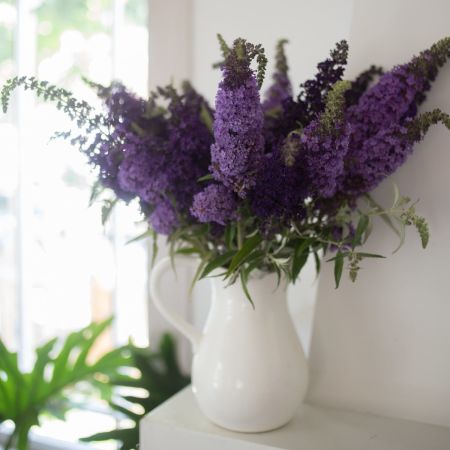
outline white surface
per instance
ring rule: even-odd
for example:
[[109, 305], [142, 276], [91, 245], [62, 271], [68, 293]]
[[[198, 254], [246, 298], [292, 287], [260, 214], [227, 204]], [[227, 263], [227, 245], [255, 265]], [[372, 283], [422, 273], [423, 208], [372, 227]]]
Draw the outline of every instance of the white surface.
[[[203, 413], [216, 424], [235, 431], [256, 432], [265, 431], [280, 427], [290, 420], [304, 397], [307, 389], [308, 375], [306, 360], [287, 308], [286, 291], [286, 282], [281, 282], [277, 289], [277, 276], [272, 274], [259, 278], [254, 277], [249, 279], [248, 285], [255, 307], [246, 298], [240, 283], [229, 286], [220, 278], [211, 278], [210, 282], [213, 286], [210, 312], [203, 333], [196, 329], [177, 312], [167, 306], [169, 298], [161, 292], [161, 282], [163, 274], [172, 268], [171, 258], [166, 257], [155, 266], [151, 278], [151, 295], [156, 306], [165, 318], [191, 341], [194, 349], [192, 372], [193, 390]], [[196, 269], [199, 260], [185, 256], [176, 256], [174, 262], [177, 270], [184, 266]]]
[[[449, 272], [450, 238], [450, 176], [450, 133], [440, 125], [432, 130], [403, 167], [392, 178], [398, 185], [402, 193], [420, 201], [416, 209], [429, 220], [431, 237], [428, 249], [422, 251], [417, 234], [412, 229], [408, 231], [405, 245], [396, 255], [390, 255], [396, 244], [395, 236], [381, 223], [377, 226], [368, 251], [389, 255], [386, 261], [365, 261], [359, 278], [354, 285], [346, 279], [338, 290], [334, 290], [332, 268], [328, 263], [321, 275], [310, 358], [311, 380], [309, 399], [315, 403], [441, 425], [450, 426], [450, 286]], [[446, 0], [432, 0], [425, 2], [405, 0], [356, 1], [350, 43], [351, 62], [349, 74], [354, 75], [372, 63], [380, 63], [388, 68], [394, 64], [408, 61], [411, 56], [445, 35], [450, 35], [450, 2]], [[421, 110], [426, 111], [438, 106], [450, 112], [450, 63], [442, 70]], [[389, 204], [392, 198], [392, 183], [388, 179], [375, 194], [382, 203]]]
[[302, 406], [292, 421], [285, 427], [271, 432], [255, 434], [234, 433], [220, 428], [207, 421], [198, 409], [191, 391], [188, 387], [151, 413], [141, 421], [141, 450], [326, 450], [448, 450], [450, 446], [450, 429], [396, 419], [390, 419], [364, 414], [358, 414], [308, 405]]

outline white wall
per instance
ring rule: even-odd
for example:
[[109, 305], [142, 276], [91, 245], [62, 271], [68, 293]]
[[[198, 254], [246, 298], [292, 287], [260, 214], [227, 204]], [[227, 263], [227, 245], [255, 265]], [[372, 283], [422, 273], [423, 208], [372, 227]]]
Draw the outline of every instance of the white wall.
[[[450, 190], [450, 133], [441, 126], [432, 130], [410, 159], [392, 178], [403, 193], [420, 200], [417, 208], [430, 222], [431, 239], [428, 250], [422, 250], [416, 232], [409, 230], [405, 247], [385, 261], [365, 261], [360, 278], [354, 285], [345, 280], [340, 289], [334, 291], [330, 266], [321, 275], [311, 352], [311, 372], [310, 400], [335, 406], [450, 426], [450, 292], [449, 288], [450, 220], [449, 194]], [[408, 61], [411, 56], [445, 35], [450, 35], [450, 2], [443, 0], [414, 1], [406, 0], [361, 0], [355, 3], [350, 39], [351, 57], [349, 72], [352, 76], [373, 62], [380, 63], [388, 68], [394, 64]], [[422, 111], [438, 107], [450, 112], [450, 64], [446, 65], [436, 81]], [[396, 240], [390, 231], [380, 224], [371, 239], [377, 252], [389, 255], [396, 245]], [[387, 205], [391, 199], [391, 183], [387, 180], [376, 192], [377, 197]]]
[[286, 37], [290, 42], [286, 48], [291, 68], [290, 72], [296, 88], [305, 78], [314, 75], [316, 63], [328, 56], [329, 51], [337, 41], [348, 38], [349, 34], [352, 4], [352, 0], [280, 0], [193, 0], [192, 57], [192, 80], [197, 88], [213, 102], [220, 77], [220, 71], [211, 69], [211, 65], [221, 59], [216, 36], [220, 32], [230, 44], [236, 37], [243, 37], [253, 43], [262, 43], [269, 59], [268, 74], [266, 78], [265, 87], [270, 83], [270, 75], [273, 65], [274, 48], [277, 40]]

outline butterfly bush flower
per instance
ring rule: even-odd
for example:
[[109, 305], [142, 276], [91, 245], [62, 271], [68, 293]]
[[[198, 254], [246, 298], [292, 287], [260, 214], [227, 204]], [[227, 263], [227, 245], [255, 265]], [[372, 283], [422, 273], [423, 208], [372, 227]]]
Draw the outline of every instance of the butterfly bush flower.
[[430, 83], [435, 77], [439, 67], [443, 65], [450, 55], [450, 38], [445, 38], [416, 57], [409, 63], [396, 67], [391, 71], [382, 76], [378, 83], [363, 94], [357, 104], [348, 108], [346, 118], [351, 127], [348, 155], [346, 161], [346, 172], [342, 180], [341, 192], [353, 196], [357, 196], [372, 190], [385, 178], [396, 170], [404, 161], [411, 151], [411, 145], [403, 141], [404, 127], [417, 113], [417, 105], [423, 101], [425, 92], [430, 88]]
[[189, 216], [189, 209], [192, 203], [193, 196], [202, 189], [202, 185], [196, 180], [208, 173], [208, 169], [210, 162], [210, 148], [213, 141], [212, 133], [202, 119], [202, 110], [211, 116], [212, 113], [204, 98], [200, 95], [189, 85], [185, 85], [183, 97], [176, 98], [168, 105], [171, 116], [168, 128], [169, 140], [168, 138], [167, 175], [171, 187], [170, 194], [175, 200], [177, 207], [181, 214]]
[[309, 119], [313, 119], [316, 115], [324, 110], [326, 96], [328, 92], [336, 82], [342, 79], [348, 55], [348, 43], [344, 40], [337, 43], [335, 47], [330, 53], [330, 57], [318, 64], [315, 78], [308, 80], [301, 85], [301, 89], [298, 98], [299, 102], [307, 112]]
[[237, 209], [237, 203], [235, 194], [223, 185], [219, 184], [210, 184], [202, 191], [195, 195], [191, 211], [192, 215], [198, 219], [201, 223], [214, 222], [223, 225], [238, 218]]
[[[168, 110], [170, 115], [165, 121], [165, 127], [161, 128], [153, 122], [160, 120], [160, 116], [156, 115], [150, 119], [142, 136], [129, 131], [124, 134], [122, 160], [118, 169], [118, 182], [122, 190], [135, 195], [155, 209], [155, 223], [160, 224], [172, 223], [172, 211], [175, 207], [177, 214], [188, 220], [192, 219], [189, 210], [194, 194], [201, 189], [196, 180], [206, 173], [209, 165], [209, 149], [212, 142], [212, 135], [201, 118], [202, 107], [208, 110], [205, 100], [190, 86], [185, 86], [185, 92], [181, 96], [172, 88], [161, 89], [159, 94], [169, 100]], [[166, 212], [169, 216], [166, 222], [162, 217]], [[168, 226], [159, 225], [159, 229], [169, 229]], [[174, 204], [167, 204], [169, 198]], [[146, 134], [149, 129], [152, 133]]]
[[160, 234], [164, 235], [168, 235], [172, 233], [179, 225], [179, 223], [175, 209], [172, 205], [167, 199], [158, 203], [149, 217], [149, 221], [154, 231]]
[[284, 46], [288, 41], [284, 39], [279, 41], [277, 45], [275, 58], [276, 60], [275, 71], [273, 75], [273, 83], [269, 88], [265, 95], [266, 99], [263, 103], [263, 111], [272, 111], [281, 107], [286, 100], [292, 98], [292, 86], [288, 74], [288, 68], [287, 59], [284, 50]]
[[301, 142], [303, 146], [304, 155], [304, 159], [310, 183], [309, 185], [310, 193], [316, 198], [330, 198], [336, 193], [338, 186], [338, 182], [344, 172], [344, 161], [348, 151], [349, 137], [349, 128], [338, 127], [335, 134], [325, 134], [320, 131], [321, 125], [319, 121], [313, 121], [304, 131], [301, 137]]
[[133, 136], [128, 136], [127, 142], [124, 145], [124, 156], [118, 172], [118, 179], [120, 187], [125, 191], [132, 193], [139, 197], [143, 201], [152, 205], [159, 201], [171, 187], [169, 178], [166, 167], [167, 166], [166, 157], [167, 152], [162, 143], [150, 138], [144, 140]]
[[304, 208], [303, 203], [308, 194], [307, 179], [301, 166], [297, 159], [295, 166], [287, 166], [279, 149], [270, 154], [267, 154], [263, 160], [261, 169], [258, 175], [256, 187], [252, 192], [250, 199], [251, 206], [254, 214], [264, 220], [274, 218], [284, 221], [295, 218], [299, 219], [304, 216]]
[[262, 107], [260, 102], [259, 89], [256, 77], [250, 67], [251, 57], [248, 53], [245, 41], [238, 40], [228, 54], [222, 67], [224, 77], [219, 86], [216, 98], [216, 110], [214, 120], [214, 135], [215, 141], [211, 148], [211, 170], [215, 179], [238, 194], [240, 198], [245, 198], [248, 192], [255, 184], [256, 177], [264, 151], [264, 140], [262, 132], [264, 119]]

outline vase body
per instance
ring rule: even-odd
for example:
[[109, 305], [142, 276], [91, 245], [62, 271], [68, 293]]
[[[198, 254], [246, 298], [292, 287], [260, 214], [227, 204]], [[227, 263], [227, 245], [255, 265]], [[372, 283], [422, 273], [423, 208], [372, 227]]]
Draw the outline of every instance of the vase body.
[[[234, 431], [247, 432], [261, 432], [281, 427], [291, 419], [306, 394], [308, 372], [305, 356], [288, 311], [286, 295], [286, 283], [282, 281], [278, 287], [276, 274], [267, 274], [259, 278], [251, 278], [247, 285], [255, 307], [247, 299], [239, 282], [227, 287], [221, 279], [212, 277], [212, 295], [210, 311], [203, 332], [194, 336], [190, 335], [191, 329], [186, 334], [194, 344], [194, 355], [192, 367], [192, 387], [199, 406], [204, 415], [217, 425]], [[152, 296], [161, 311], [180, 331], [185, 332], [155, 297], [160, 297], [156, 286], [157, 280], [152, 277]]]

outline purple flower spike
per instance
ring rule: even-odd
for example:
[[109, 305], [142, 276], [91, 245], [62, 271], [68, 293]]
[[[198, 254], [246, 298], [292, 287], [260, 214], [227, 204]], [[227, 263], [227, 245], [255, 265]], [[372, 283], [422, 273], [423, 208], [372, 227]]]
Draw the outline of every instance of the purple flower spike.
[[216, 98], [216, 109], [214, 125], [214, 132], [215, 142], [211, 147], [211, 164], [210, 169], [215, 179], [238, 194], [240, 198], [245, 198], [248, 192], [254, 185], [264, 150], [263, 125], [264, 117], [260, 100], [258, 84], [254, 73], [250, 68], [251, 57], [246, 50], [245, 41], [237, 40], [234, 47], [229, 52], [222, 67], [224, 78], [220, 84]]
[[344, 160], [347, 154], [349, 146], [349, 134], [350, 126], [344, 127], [340, 125], [335, 135], [331, 135], [325, 134], [320, 131], [320, 125], [319, 121], [313, 121], [303, 132], [301, 139], [304, 155], [305, 163], [310, 181], [310, 191], [313, 196], [317, 198], [330, 198], [336, 193], [338, 186], [338, 182], [343, 175], [344, 171]]
[[263, 114], [256, 80], [253, 74], [240, 86], [235, 88], [228, 88], [223, 81], [220, 85], [216, 100], [216, 110], [214, 126], [215, 143], [211, 147], [211, 169], [215, 179], [236, 192], [240, 197], [245, 198], [249, 190], [254, 186], [256, 176], [264, 150], [264, 141], [262, 133], [263, 121]]
[[277, 45], [276, 52], [276, 70], [273, 75], [273, 83], [268, 90], [266, 94], [266, 99], [263, 104], [263, 111], [272, 111], [278, 108], [281, 108], [285, 101], [292, 98], [292, 86], [288, 74], [288, 68], [286, 56], [284, 52], [284, 46], [287, 42], [287, 40], [280, 40]]
[[237, 202], [234, 193], [222, 185], [216, 184], [210, 184], [202, 191], [195, 195], [191, 210], [191, 214], [201, 222], [214, 222], [223, 225], [233, 220], [237, 220]]
[[165, 200], [159, 202], [151, 214], [149, 218], [150, 223], [153, 229], [159, 234], [168, 235], [172, 233], [179, 223], [176, 213], [173, 207], [169, 201]]

